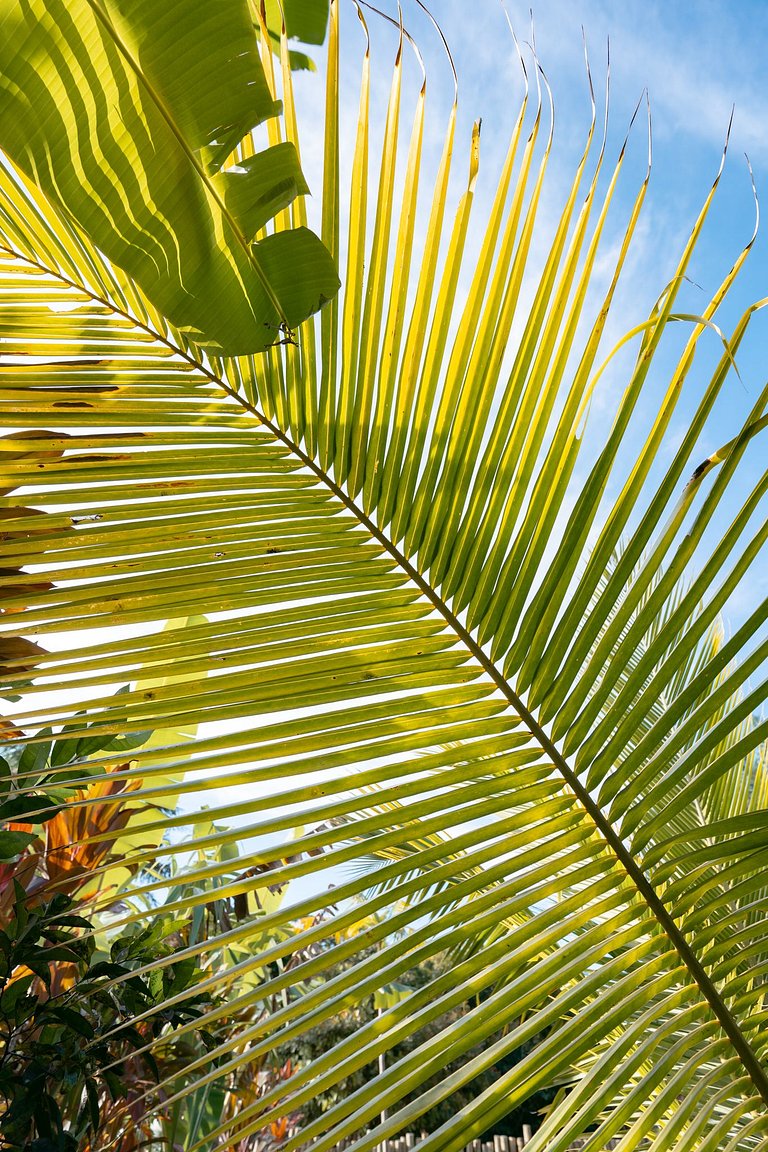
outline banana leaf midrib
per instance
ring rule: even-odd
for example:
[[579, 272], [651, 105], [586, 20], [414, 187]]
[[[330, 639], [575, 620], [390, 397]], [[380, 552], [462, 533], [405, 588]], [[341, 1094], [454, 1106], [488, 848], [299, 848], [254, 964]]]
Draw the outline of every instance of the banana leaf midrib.
[[326, 487], [374, 538], [445, 621], [490, 678], [559, 772], [592, 821], [677, 953], [704, 997], [762, 1099], [768, 1106], [768, 1077], [751, 1045], [727, 1005], [652, 884], [599, 805], [494, 662], [420, 572], [321, 466], [271, 420], [186, 349], [119, 307], [111, 300], [5, 245], [0, 245], [0, 250], [59, 279], [68, 286], [88, 293], [93, 300], [145, 332], [206, 377], [266, 429]]

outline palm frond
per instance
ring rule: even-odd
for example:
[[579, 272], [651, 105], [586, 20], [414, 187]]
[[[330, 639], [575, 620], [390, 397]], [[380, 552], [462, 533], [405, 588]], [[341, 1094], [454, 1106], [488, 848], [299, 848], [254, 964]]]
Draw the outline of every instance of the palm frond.
[[[164, 807], [186, 773], [183, 808], [142, 824], [159, 835], [211, 819], [182, 892], [159, 872], [133, 889], [179, 913], [277, 885], [288, 897], [176, 952], [210, 961], [204, 988], [230, 991], [202, 1020], [213, 1028], [229, 1014], [248, 1021], [164, 1090], [163, 1109], [239, 1070], [450, 946], [456, 959], [448, 970], [209, 1131], [198, 1147], [247, 1139], [410, 1036], [413, 1049], [282, 1144], [328, 1152], [344, 1139], [366, 1152], [526, 1043], [532, 1049], [420, 1146], [456, 1152], [543, 1085], [570, 1084], [528, 1147], [562, 1152], [581, 1133], [595, 1152], [616, 1133], [628, 1149], [760, 1148], [766, 1124], [763, 820], [766, 806], [764, 684], [750, 685], [766, 658], [762, 604], [721, 644], [714, 623], [764, 548], [765, 474], [735, 506], [730, 496], [766, 422], [767, 388], [741, 415], [740, 433], [702, 463], [697, 454], [759, 301], [728, 336], [673, 453], [663, 452], [705, 338], [752, 245], [748, 243], [699, 317], [677, 309], [684, 278], [717, 188], [715, 180], [669, 283], [648, 316], [629, 318], [639, 348], [606, 438], [581, 474], [584, 424], [606, 354], [601, 342], [646, 193], [647, 177], [636, 193], [601, 301], [590, 288], [625, 149], [606, 178], [606, 144], [594, 159], [595, 118], [541, 270], [530, 257], [552, 138], [545, 101], [529, 113], [525, 95], [473, 269], [467, 240], [479, 168], [479, 129], [469, 143], [469, 181], [446, 229], [456, 109], [449, 116], [421, 267], [412, 262], [414, 214], [422, 190], [423, 85], [417, 97], [401, 194], [394, 179], [405, 52], [397, 52], [376, 198], [369, 193], [370, 53], [365, 54], [350, 196], [339, 179], [339, 10], [330, 3], [322, 237], [338, 258], [342, 203], [350, 205], [344, 297], [262, 356], [205, 354], [190, 340], [241, 351], [213, 325], [239, 321], [212, 279], [191, 293], [206, 313], [191, 321], [174, 306], [180, 278], [145, 283], [137, 242], [117, 250], [78, 195], [59, 196], [31, 141], [20, 144], [0, 120], [0, 141], [42, 190], [8, 164], [0, 173], [0, 247], [4, 334], [0, 422], [35, 429], [35, 439], [3, 441], [3, 678], [15, 701], [8, 718], [34, 748], [51, 726], [67, 725], [73, 738], [200, 725], [195, 743], [135, 750], [126, 779], [146, 803]], [[637, 406], [665, 336], [684, 323], [687, 338], [648, 428]], [[286, 35], [281, 38], [284, 126], [270, 119], [270, 147], [298, 143]], [[268, 243], [304, 226], [302, 200], [271, 199]], [[45, 27], [65, 60], [82, 61], [85, 24], [66, 37]], [[166, 232], [186, 260], [198, 233], [169, 213]], [[252, 143], [243, 142], [233, 180], [261, 181]], [[338, 867], [373, 852], [386, 859], [375, 876], [340, 873]], [[204, 849], [240, 844], [238, 867]], [[130, 113], [153, 135], [155, 115], [134, 101]], [[250, 943], [253, 949], [228, 967], [210, 959]], [[114, 76], [94, 57], [89, 92]], [[166, 633], [164, 620], [200, 614], [207, 619]], [[165, 841], [165, 860], [190, 852], [185, 839]], [[87, 781], [107, 776], [108, 757], [91, 759]], [[268, 34], [262, 34], [264, 77], [274, 84]], [[725, 528], [712, 546], [706, 528], [727, 509]], [[439, 1070], [472, 1051], [463, 1067], [435, 1083]], [[115, 924], [147, 915], [138, 898]], [[62, 79], [71, 127], [83, 122]], [[72, 131], [60, 171], [73, 175]], [[270, 967], [300, 952], [301, 964]], [[534, 303], [521, 314], [524, 283]]]

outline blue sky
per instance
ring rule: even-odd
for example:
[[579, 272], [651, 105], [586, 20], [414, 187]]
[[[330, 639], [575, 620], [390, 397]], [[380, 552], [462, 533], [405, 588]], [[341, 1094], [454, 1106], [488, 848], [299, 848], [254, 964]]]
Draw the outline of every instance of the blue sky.
[[[747, 306], [768, 293], [768, 1], [650, 3], [638, 0], [618, 4], [607, 0], [535, 0], [533, 13], [537, 53], [553, 90], [555, 105], [555, 142], [543, 201], [540, 255], [558, 216], [584, 142], [591, 112], [581, 36], [584, 29], [601, 122], [604, 102], [607, 45], [610, 37], [611, 76], [610, 121], [605, 177], [610, 173], [637, 101], [648, 87], [653, 118], [653, 165], [648, 198], [606, 334], [605, 353], [626, 330], [643, 320], [670, 277], [718, 168], [732, 107], [735, 111], [725, 171], [703, 235], [688, 269], [692, 283], [684, 285], [675, 310], [700, 314], [752, 232], [756, 212], [745, 153], [749, 154], [765, 218], [753, 252], [716, 319], [727, 336]], [[436, 0], [432, 6], [452, 49], [459, 75], [460, 128], [455, 152], [455, 203], [466, 179], [466, 150], [473, 121], [482, 116], [481, 159], [474, 225], [483, 223], [523, 92], [520, 71], [500, 0]], [[736, 433], [768, 377], [768, 309], [756, 316], [738, 357], [741, 381], [732, 373], [694, 464]], [[428, 81], [425, 167], [436, 163], [453, 90], [451, 76], [437, 36], [413, 0], [403, 0], [404, 18], [424, 57]], [[625, 168], [607, 225], [603, 284], [611, 272], [610, 255], [619, 241], [647, 159], [646, 125], [641, 116], [633, 129]], [[318, 75], [299, 79], [299, 106], [304, 166], [311, 186], [319, 191], [322, 129], [322, 86]], [[342, 4], [342, 59], [347, 62], [342, 104], [342, 130], [351, 151], [357, 115], [358, 72], [356, 62], [362, 41], [351, 4]], [[670, 454], [722, 351], [715, 333], [706, 332], [669, 435]], [[372, 38], [373, 105], [383, 119], [397, 34], [367, 12]], [[612, 419], [615, 397], [626, 381], [636, 344], [607, 372], [590, 414], [590, 432], [596, 445]], [[687, 324], [671, 328], [650, 377], [644, 415], [649, 420], [688, 334]], [[767, 593], [766, 564], [758, 565], [728, 611], [734, 622]], [[753, 444], [729, 510], [763, 470], [764, 444]], [[520, 41], [532, 39], [528, 5], [508, 0], [507, 7]], [[421, 76], [411, 57], [405, 92], [414, 95]], [[407, 136], [411, 112], [405, 98], [402, 133]], [[371, 155], [374, 172], [380, 138], [373, 134]], [[726, 521], [721, 515], [713, 521], [712, 539]], [[396, 15], [395, 2], [382, 5]]]

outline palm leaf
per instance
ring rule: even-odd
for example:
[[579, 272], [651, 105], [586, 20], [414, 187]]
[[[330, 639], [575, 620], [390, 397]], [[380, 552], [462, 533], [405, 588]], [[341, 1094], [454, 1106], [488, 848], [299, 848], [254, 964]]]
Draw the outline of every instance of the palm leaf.
[[[132, 771], [145, 801], [163, 807], [186, 772], [183, 809], [143, 823], [142, 831], [177, 832], [211, 818], [200, 850], [239, 842], [239, 867], [202, 851], [177, 897], [164, 876], [144, 877], [124, 924], [147, 915], [138, 898], [161, 899], [170, 914], [290, 882], [287, 898], [176, 954], [209, 958], [208, 988], [230, 988], [229, 1003], [204, 1017], [221, 1042], [167, 1089], [163, 1109], [241, 1069], [450, 946], [454, 966], [207, 1133], [206, 1142], [246, 1140], [410, 1036], [414, 1049], [283, 1143], [288, 1152], [311, 1139], [324, 1152], [345, 1138], [366, 1152], [526, 1043], [531, 1051], [421, 1145], [457, 1151], [543, 1085], [569, 1084], [529, 1147], [557, 1152], [586, 1131], [591, 1152], [619, 1133], [622, 1149], [760, 1148], [768, 1122], [764, 993], [765, 685], [749, 686], [765, 660], [765, 603], [721, 643], [716, 620], [763, 548], [765, 476], [738, 499], [736, 483], [765, 426], [766, 389], [741, 413], [741, 432], [702, 463], [699, 454], [758, 302], [727, 337], [673, 452], [664, 455], [672, 420], [692, 390], [689, 377], [751, 241], [698, 318], [676, 310], [688, 266], [717, 188], [715, 180], [675, 270], [650, 314], [625, 323], [639, 346], [610, 430], [580, 473], [587, 410], [602, 377], [602, 337], [646, 192], [642, 182], [617, 249], [607, 293], [597, 302], [590, 287], [625, 149], [605, 181], [606, 147], [592, 160], [594, 124], [539, 274], [530, 262], [540, 194], [553, 139], [539, 143], [548, 108], [521, 109], [473, 269], [467, 240], [479, 167], [479, 131], [468, 144], [469, 178], [451, 229], [445, 226], [456, 114], [450, 113], [421, 269], [410, 264], [414, 206], [422, 190], [423, 91], [418, 95], [402, 196], [393, 180], [405, 42], [398, 49], [378, 179], [371, 199], [369, 57], [366, 51], [349, 200], [339, 181], [339, 7], [330, 4], [322, 236], [335, 259], [348, 226], [346, 292], [288, 343], [255, 356], [204, 355], [188, 340], [189, 324], [137, 270], [139, 249], [111, 247], [80, 202], [56, 196], [38, 164], [39, 189], [9, 166], [1, 171], [2, 295], [10, 332], [0, 391], [0, 419], [36, 430], [23, 452], [9, 439], [3, 470], [3, 670], [9, 693], [24, 692], [8, 719], [36, 746], [50, 724], [102, 735], [200, 725], [195, 744], [136, 749]], [[648, 426], [637, 406], [673, 324], [686, 340]], [[281, 40], [285, 129], [271, 119], [269, 144], [298, 143], [286, 35]], [[193, 294], [203, 345], [221, 341], [212, 305], [212, 286]], [[277, 239], [304, 222], [302, 201], [278, 202]], [[372, 854], [382, 861], [374, 877], [340, 868]], [[25, 172], [34, 167], [1, 123], [0, 138]], [[113, 695], [139, 668], [157, 684]], [[181, 632], [160, 630], [169, 617], [206, 615]], [[479, 1046], [480, 1053], [436, 1083], [435, 1074]], [[181, 253], [191, 226], [169, 217]], [[331, 879], [336, 913], [317, 920]], [[210, 959], [251, 945], [230, 968]], [[171, 839], [167, 859], [189, 851], [189, 841]], [[265, 77], [274, 83], [267, 36], [263, 35]], [[249, 1021], [233, 1036], [222, 1027], [233, 1016]], [[238, 154], [244, 173], [255, 148], [246, 141]], [[300, 952], [301, 966], [272, 966]], [[134, 113], [154, 132], [144, 103]]]

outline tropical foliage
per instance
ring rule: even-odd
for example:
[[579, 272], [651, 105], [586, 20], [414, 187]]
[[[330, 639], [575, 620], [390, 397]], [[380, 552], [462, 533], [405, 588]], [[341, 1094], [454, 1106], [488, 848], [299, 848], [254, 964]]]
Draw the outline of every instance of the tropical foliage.
[[[140, 781], [124, 778], [133, 765], [125, 760], [85, 788], [72, 788], [66, 780], [90, 771], [90, 757], [105, 751], [105, 737], [71, 738], [67, 732], [44, 743], [22, 745], [23, 733], [5, 728], [17, 743], [7, 745], [10, 775], [38, 773], [36, 791], [10, 788], [0, 810], [6, 821], [0, 844], [7, 859], [0, 868], [0, 1127], [0, 1147], [8, 1152], [71, 1152], [114, 1145], [127, 1152], [158, 1142], [174, 1147], [194, 1142], [228, 1115], [234, 1118], [245, 1097], [254, 1097], [292, 1070], [290, 1059], [276, 1066], [276, 1053], [173, 1106], [162, 1107], [162, 1098], [184, 1083], [184, 1064], [200, 1059], [224, 1039], [235, 1038], [247, 1022], [234, 1013], [219, 1014], [212, 1033], [193, 1023], [227, 1001], [213, 989], [201, 994], [196, 986], [218, 966], [253, 955], [248, 945], [222, 951], [212, 946], [203, 974], [196, 956], [175, 959], [179, 949], [201, 940], [213, 941], [249, 913], [245, 896], [221, 900], [193, 875], [200, 864], [229, 862], [229, 880], [239, 878], [237, 845], [228, 844], [196, 849], [190, 838], [186, 861], [145, 860], [139, 874], [129, 858], [139, 845], [163, 853], [141, 826], [160, 810], [134, 801]], [[174, 733], [143, 733], [130, 737], [106, 737], [106, 750], [122, 755], [139, 745], [169, 742]], [[168, 899], [176, 904], [175, 916], [167, 916], [162, 902], [144, 896], [143, 884], [163, 875], [168, 883]], [[141, 906], [142, 922], [119, 928], [121, 915]], [[200, 839], [217, 831], [211, 820], [201, 819], [192, 832]], [[208, 902], [187, 912], [177, 905], [204, 891]], [[252, 990], [265, 976], [244, 977], [237, 990]], [[137, 972], [162, 956], [168, 964], [145, 975]], [[148, 1109], [145, 1102], [161, 1082], [156, 1107]], [[272, 899], [278, 903], [283, 889], [276, 885]], [[166, 1007], [166, 1001], [182, 993], [178, 1003]], [[264, 1011], [277, 1007], [264, 997]], [[266, 1145], [275, 1143], [271, 1128]]]
[[[198, 1016], [211, 1002], [198, 1002], [193, 989], [200, 977], [195, 961], [169, 965], [153, 982], [132, 975], [137, 968], [173, 950], [162, 937], [172, 937], [173, 926], [158, 919], [149, 927], [129, 933], [112, 945], [108, 959], [95, 959], [91, 923], [73, 910], [72, 899], [59, 893], [49, 902], [30, 908], [19, 886], [12, 921], [0, 939], [1, 994], [0, 1017], [5, 1049], [0, 1060], [0, 1097], [4, 1105], [0, 1123], [0, 1143], [7, 1152], [55, 1152], [60, 1149], [75, 1152], [87, 1142], [96, 1147], [108, 1143], [111, 1112], [116, 1114], [116, 1135], [124, 1149], [138, 1148], [152, 1131], [142, 1132], [143, 1107], [132, 1117], [131, 1100], [160, 1078], [160, 1070], [146, 1042]], [[190, 988], [190, 998], [177, 1008], [163, 1009], [167, 996]], [[135, 1016], [153, 1009], [152, 1023], [139, 1031], [131, 1025]], [[164, 1072], [169, 1073], [171, 1042], [164, 1036]]]
[[[328, 1152], [344, 1137], [365, 1152], [474, 1083], [480, 1090], [429, 1134], [420, 1147], [454, 1152], [543, 1088], [562, 1087], [529, 1149], [563, 1152], [578, 1134], [596, 1152], [618, 1133], [622, 1150], [757, 1149], [768, 1139], [766, 841], [765, 602], [757, 604], [726, 638], [717, 619], [765, 548], [767, 474], [759, 462], [768, 388], [743, 400], [738, 435], [722, 444], [716, 416], [759, 301], [724, 335], [715, 318], [752, 246], [748, 244], [698, 316], [678, 302], [718, 184], [709, 191], [673, 275], [648, 315], [619, 318], [636, 351], [599, 444], [583, 431], [611, 349], [603, 340], [647, 192], [642, 180], [619, 243], [604, 249], [604, 225], [627, 155], [610, 167], [594, 121], [542, 261], [541, 195], [553, 146], [547, 90], [538, 77], [514, 121], [507, 155], [484, 226], [470, 227], [479, 176], [479, 126], [467, 143], [469, 177], [454, 211], [450, 180], [458, 123], [453, 106], [435, 176], [422, 172], [426, 81], [416, 95], [402, 182], [396, 176], [406, 51], [397, 51], [379, 166], [371, 156], [371, 55], [365, 50], [350, 186], [341, 184], [339, 4], [332, 0], [328, 17], [321, 243], [307, 229], [288, 36], [317, 4], [286, 4], [287, 32], [246, 0], [207, 5], [110, 0], [3, 0], [0, 4], [0, 173], [1, 421], [27, 436], [3, 439], [2, 669], [13, 723], [31, 755], [64, 725], [70, 741], [169, 731], [163, 742], [136, 748], [123, 781], [150, 810], [128, 857], [134, 870], [164, 855], [113, 925], [123, 931], [153, 915], [200, 914], [212, 901], [239, 902], [239, 913], [137, 968], [139, 979], [194, 960], [206, 978], [163, 999], [163, 1013], [210, 993], [227, 999], [175, 1033], [203, 1026], [217, 1038], [213, 1051], [187, 1062], [183, 1086], [160, 1083], [142, 1100], [148, 1117], [239, 1081], [242, 1100], [184, 1146], [247, 1148], [266, 1136]], [[440, 955], [450, 959], [431, 979], [288, 1075], [258, 1084], [247, 1071]], [[378, 1070], [295, 1132], [291, 1119], [387, 1053]], [[673, 328], [686, 338], [660, 392], [647, 388]], [[97, 751], [70, 787], [108, 785], [112, 755]], [[5, 774], [14, 796], [38, 795], [35, 773], [19, 763]], [[182, 892], [171, 880], [207, 805]], [[79, 809], [125, 802], [102, 791], [76, 799]], [[425, 201], [429, 223], [417, 260], [416, 215]], [[605, 292], [595, 297], [596, 270], [609, 262]], [[700, 351], [716, 342], [720, 358], [707, 368]], [[236, 870], [221, 850], [240, 844]]]

